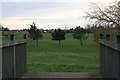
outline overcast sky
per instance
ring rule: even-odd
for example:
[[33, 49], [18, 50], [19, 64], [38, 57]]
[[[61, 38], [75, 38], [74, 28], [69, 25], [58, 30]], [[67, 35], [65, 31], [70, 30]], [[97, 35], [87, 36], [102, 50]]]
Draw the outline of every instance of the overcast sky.
[[2, 13], [2, 16], [0, 16], [1, 19], [0, 20], [1, 24], [5, 27], [8, 27], [10, 29], [17, 29], [30, 28], [30, 26], [28, 25], [32, 24], [33, 20], [36, 24], [37, 28], [50, 29], [54, 28], [59, 28], [64, 29], [66, 25], [67, 29], [71, 28], [76, 28], [74, 27], [81, 25], [79, 26], [83, 27], [89, 22], [83, 17], [85, 14], [85, 12], [89, 10], [92, 6], [91, 7], [91, 2], [94, 2], [100, 4], [109, 5], [109, 3], [114, 1], [116, 0], [59, 0], [61, 1], [57, 0], [2, 0], [2, 6], [0, 6], [0, 13]]

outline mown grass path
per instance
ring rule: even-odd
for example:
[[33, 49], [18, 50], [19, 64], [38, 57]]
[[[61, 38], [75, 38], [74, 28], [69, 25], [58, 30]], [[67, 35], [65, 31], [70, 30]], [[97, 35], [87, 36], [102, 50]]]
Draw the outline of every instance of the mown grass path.
[[99, 72], [99, 54], [98, 47], [96, 47], [94, 42], [93, 41], [93, 35], [91, 34], [89, 35], [87, 40], [84, 40], [83, 45], [84, 46], [81, 46], [79, 41], [74, 39], [73, 39], [71, 34], [67, 34], [66, 36], [66, 40], [62, 41], [60, 46], [58, 43], [58, 41], [55, 41], [51, 40], [51, 34], [44, 34], [43, 40], [40, 40], [39, 42], [39, 46], [37, 47], [35, 43], [35, 41], [31, 40], [28, 41], [28, 72]]

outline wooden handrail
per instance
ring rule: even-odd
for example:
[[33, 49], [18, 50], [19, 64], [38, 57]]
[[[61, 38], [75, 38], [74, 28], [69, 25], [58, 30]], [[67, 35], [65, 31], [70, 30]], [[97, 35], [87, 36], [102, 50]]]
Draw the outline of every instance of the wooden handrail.
[[113, 49], [120, 51], [120, 44], [109, 41], [102, 39], [100, 39], [100, 43], [105, 45]]
[[9, 35], [22, 34], [28, 34], [30, 32], [26, 31], [2, 31], [2, 35]]
[[27, 43], [27, 40], [16, 40], [14, 41], [8, 41], [10, 42], [0, 44], [0, 48], [11, 46], [20, 44]]
[[100, 34], [104, 34], [115, 35], [120, 35], [120, 30], [107, 30], [109, 31], [104, 30], [106, 31], [101, 31]]

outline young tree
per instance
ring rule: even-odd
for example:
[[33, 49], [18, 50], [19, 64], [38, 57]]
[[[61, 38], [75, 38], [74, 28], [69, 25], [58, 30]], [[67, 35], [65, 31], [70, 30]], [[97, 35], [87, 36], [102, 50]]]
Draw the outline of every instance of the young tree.
[[32, 25], [29, 26], [31, 26], [29, 32], [30, 38], [33, 38], [31, 39], [36, 40], [36, 43], [38, 47], [38, 43], [39, 39], [41, 39], [43, 36], [40, 30], [38, 29], [37, 28], [35, 23], [33, 21]]
[[114, 26], [119, 28], [120, 30], [120, 1], [116, 1], [115, 3], [110, 5], [111, 6], [105, 7], [103, 7], [103, 8], [98, 5], [94, 3], [95, 7], [96, 8], [91, 11], [92, 12], [87, 12], [87, 16], [86, 17], [91, 20], [95, 22], [95, 24], [99, 24], [98, 25], [102, 24], [103, 26], [103, 24], [109, 26]]
[[60, 45], [62, 43], [59, 41], [64, 40], [65, 40], [65, 32], [60, 29], [56, 30], [53, 30], [55, 31], [51, 34], [52, 36], [52, 40], [58, 40]]
[[77, 27], [76, 27], [73, 33], [73, 38], [79, 40], [80, 40], [80, 43], [82, 47], [83, 41], [83, 40], [87, 38], [86, 35], [86, 31], [82, 28], [79, 26]]

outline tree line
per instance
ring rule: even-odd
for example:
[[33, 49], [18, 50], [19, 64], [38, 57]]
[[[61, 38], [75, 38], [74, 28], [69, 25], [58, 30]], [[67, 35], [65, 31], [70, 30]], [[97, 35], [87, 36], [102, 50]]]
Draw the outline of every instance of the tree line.
[[[38, 29], [37, 28], [35, 23], [34, 22], [29, 26], [31, 26], [29, 30], [28, 29], [29, 33], [29, 37], [34, 40], [36, 40], [36, 43], [38, 47], [38, 41], [43, 38], [43, 36], [42, 32]], [[83, 45], [83, 40], [87, 39], [86, 32], [87, 34], [87, 31], [79, 26], [75, 28], [72, 34], [73, 38], [80, 41], [80, 44]], [[65, 34], [66, 36], [66, 33], [63, 29], [62, 31], [59, 27], [59, 29], [55, 29], [54, 32], [51, 33], [52, 40], [56, 40], [60, 43], [58, 44], [61, 44], [61, 41], [66, 39]]]

